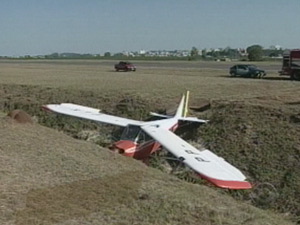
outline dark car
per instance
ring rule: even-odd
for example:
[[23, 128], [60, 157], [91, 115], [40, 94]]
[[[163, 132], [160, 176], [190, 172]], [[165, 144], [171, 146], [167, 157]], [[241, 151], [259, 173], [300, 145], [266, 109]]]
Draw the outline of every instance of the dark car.
[[231, 76], [236, 76], [256, 78], [260, 78], [265, 76], [266, 74], [267, 73], [263, 70], [258, 68], [254, 65], [235, 65], [231, 67], [229, 72]]
[[117, 65], [116, 63], [115, 66], [114, 65], [116, 71], [136, 71], [136, 67], [132, 64], [129, 62], [120, 61]]

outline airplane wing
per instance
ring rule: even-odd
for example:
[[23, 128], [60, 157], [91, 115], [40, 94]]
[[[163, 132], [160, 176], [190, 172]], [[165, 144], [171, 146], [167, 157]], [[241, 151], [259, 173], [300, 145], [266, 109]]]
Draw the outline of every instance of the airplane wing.
[[219, 187], [231, 189], [247, 189], [251, 188], [251, 184], [249, 182], [245, 181], [246, 177], [236, 168], [230, 164], [207, 149], [199, 150], [194, 147], [170, 131], [159, 127], [154, 125], [146, 125], [141, 127], [146, 133], [156, 140], [170, 152], [189, 167], [195, 171], [199, 176], [209, 181], [215, 185]]
[[74, 104], [68, 103], [64, 103], [60, 104], [51, 104], [42, 106], [43, 110], [51, 111], [57, 113], [76, 117], [95, 121], [124, 127], [128, 125], [129, 124], [135, 125], [139, 125], [140, 126], [143, 122], [141, 121], [133, 120], [101, 113], [99, 109], [92, 108]]

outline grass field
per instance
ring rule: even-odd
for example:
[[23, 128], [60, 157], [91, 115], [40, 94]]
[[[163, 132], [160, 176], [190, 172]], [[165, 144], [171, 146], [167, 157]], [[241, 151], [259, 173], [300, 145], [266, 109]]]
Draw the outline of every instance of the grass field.
[[155, 67], [153, 62], [136, 62], [137, 67], [137, 71], [129, 73], [125, 72], [115, 72], [113, 68], [114, 62], [107, 61], [104, 63], [100, 61], [63, 60], [59, 61], [19, 61], [7, 63], [7, 61], [0, 62], [1, 69], [0, 74], [0, 83], [5, 84], [34, 85], [45, 87], [51, 87], [78, 90], [92, 91], [96, 93], [100, 93], [105, 96], [113, 94], [128, 93], [136, 94], [151, 98], [161, 98], [176, 97], [189, 88], [192, 94], [192, 99], [202, 98], [213, 99], [238, 99], [251, 98], [261, 96], [272, 96], [280, 94], [287, 91], [292, 91], [298, 88], [298, 83], [279, 77], [277, 72], [280, 68], [279, 63], [267, 62], [257, 64], [262, 68], [266, 68], [268, 74], [267, 79], [262, 80], [234, 78], [229, 78], [228, 73], [229, 67], [235, 63], [229, 62], [168, 62], [164, 63], [159, 61]]
[[[233, 209], [220, 214], [211, 210], [214, 206], [206, 199], [207, 209], [199, 209], [202, 214], [211, 213], [205, 220], [204, 224], [265, 224], [286, 223], [276, 218], [269, 210], [280, 213], [283, 218], [292, 218], [295, 222], [300, 222], [300, 143], [299, 139], [300, 107], [300, 83], [283, 77], [279, 77], [277, 72], [280, 68], [280, 64], [275, 62], [262, 62], [256, 64], [269, 73], [265, 79], [230, 78], [227, 71], [234, 62], [148, 62], [136, 61], [137, 72], [117, 72], [113, 70], [114, 61], [81, 60], [61, 60], [57, 61], [35, 60], [0, 60], [0, 110], [7, 112], [13, 109], [23, 109], [35, 118], [39, 123], [65, 132], [76, 138], [80, 137], [82, 130], [87, 131], [97, 130], [101, 136], [95, 143], [105, 146], [110, 138], [111, 128], [65, 117], [52, 116], [41, 112], [40, 108], [42, 104], [69, 102], [100, 108], [105, 112], [137, 119], [146, 119], [150, 111], [165, 111], [174, 107], [185, 90], [191, 90], [191, 105], [196, 108], [204, 102], [210, 102], [211, 108], [205, 112], [191, 111], [193, 115], [210, 120], [209, 124], [190, 130], [185, 138], [195, 144], [201, 144], [240, 168], [254, 185], [254, 189], [250, 191], [237, 191], [233, 192], [217, 189], [217, 198], [222, 204], [229, 199], [236, 198], [243, 206], [236, 211], [241, 213], [229, 215]], [[88, 171], [80, 171], [75, 176], [70, 168], [59, 167], [63, 171], [67, 168], [67, 175], [55, 169], [59, 162], [72, 158], [68, 165], [78, 167], [79, 159], [70, 155], [73, 144], [68, 140], [65, 147], [69, 153], [54, 153], [60, 155], [51, 168], [51, 161], [47, 161], [51, 173], [59, 173], [60, 179], [57, 187], [50, 188], [45, 183], [41, 184], [32, 180], [27, 184], [29, 188], [23, 191], [17, 188], [22, 183], [14, 182], [14, 188], [18, 189], [17, 193], [28, 193], [28, 199], [41, 198], [45, 193], [54, 209], [61, 204], [50, 200], [57, 190], [61, 199], [66, 190], [72, 189], [72, 186], [62, 186], [64, 182], [73, 184], [76, 191], [89, 183], [99, 185], [98, 180], [92, 180], [102, 168], [92, 169], [87, 166], [94, 156], [86, 156], [84, 164]], [[146, 202], [143, 206], [160, 218], [156, 220], [138, 209], [138, 204], [133, 207], [133, 214], [128, 217], [131, 221], [140, 214], [148, 217], [148, 223], [161, 224], [174, 224], [178, 223], [195, 224], [199, 218], [195, 215], [198, 203], [181, 200], [183, 204], [189, 204], [194, 210], [189, 215], [189, 207], [181, 209], [191, 218], [181, 220], [174, 215], [180, 213], [171, 206], [178, 207], [182, 205], [174, 200], [168, 203], [159, 201], [156, 206], [163, 203], [163, 212], [170, 213], [170, 217], [165, 218], [147, 204], [152, 202]], [[109, 220], [111, 224], [122, 224], [119, 218], [125, 218], [126, 210], [118, 204], [123, 216], [113, 219], [113, 208], [99, 209], [95, 201], [90, 199], [92, 210], [84, 210], [81, 206], [74, 211], [66, 209], [66, 215], [58, 218], [57, 223], [64, 225], [63, 221], [74, 221], [69, 224], [79, 224], [88, 213], [89, 224], [97, 224], [99, 217]], [[36, 211], [32, 208], [24, 209], [21, 202], [10, 202], [9, 197], [12, 193], [8, 192], [1, 200], [10, 206], [16, 204], [18, 209], [18, 217], [30, 221], [24, 224], [32, 223]], [[47, 220], [45, 224], [54, 223], [57, 212], [52, 208], [48, 208], [51, 213], [42, 212], [37, 221]], [[20, 180], [25, 178], [13, 171], [4, 170], [7, 176], [0, 176], [6, 179], [16, 176]], [[43, 176], [48, 172], [37, 173], [28, 170], [26, 176], [31, 178]], [[263, 212], [244, 207], [245, 202], [267, 210]], [[17, 152], [8, 142], [9, 149], [0, 144], [1, 152], [13, 151], [16, 156]], [[24, 136], [27, 132], [5, 137], [4, 132], [1, 137], [14, 141], [18, 135]], [[13, 212], [10, 208], [4, 212], [8, 219], [3, 222], [11, 221]], [[102, 192], [95, 197], [103, 198], [106, 206], [110, 203], [104, 196], [110, 193]], [[133, 193], [124, 193], [123, 199], [128, 194], [132, 202], [137, 198]], [[99, 211], [106, 212], [110, 216], [104, 217], [95, 213]], [[30, 160], [27, 155], [22, 154], [19, 160]], [[5, 192], [7, 187], [11, 180], [1, 187]], [[68, 202], [76, 205], [81, 198]], [[30, 191], [35, 184], [38, 188], [37, 192]], [[49, 175], [43, 182], [55, 179]], [[45, 134], [42, 130], [32, 135]], [[153, 189], [165, 190], [156, 185]], [[32, 149], [33, 154], [43, 154]], [[180, 190], [178, 195], [188, 195]], [[12, 132], [14, 128], [4, 124]], [[47, 134], [39, 139], [47, 140]], [[78, 181], [88, 179], [87, 184]], [[6, 166], [15, 170], [11, 163]], [[41, 204], [34, 201], [28, 205]], [[47, 154], [43, 160], [53, 156]], [[243, 217], [245, 210], [250, 213]], [[198, 188], [204, 185], [191, 185]], [[111, 179], [103, 184], [109, 185]], [[107, 161], [103, 164], [111, 166]], [[14, 160], [14, 166], [19, 164]], [[198, 199], [198, 194], [192, 195]], [[30, 218], [25, 217], [29, 212]], [[221, 199], [223, 195], [227, 200]]]

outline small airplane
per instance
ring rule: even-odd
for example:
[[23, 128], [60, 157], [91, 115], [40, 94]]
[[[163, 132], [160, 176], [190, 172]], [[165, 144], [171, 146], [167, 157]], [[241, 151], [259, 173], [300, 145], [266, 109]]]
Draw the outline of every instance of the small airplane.
[[219, 157], [212, 152], [206, 149], [199, 150], [194, 147], [173, 133], [178, 127], [179, 121], [184, 121], [200, 123], [206, 123], [209, 121], [199, 119], [195, 117], [187, 117], [189, 92], [182, 96], [182, 97], [176, 112], [174, 116], [164, 115], [153, 113], [149, 113], [153, 116], [164, 118], [163, 119], [152, 121], [139, 121], [110, 115], [101, 113], [101, 110], [97, 109], [70, 103], [52, 104], [41, 106], [44, 110], [57, 113], [114, 125], [125, 127], [119, 141], [115, 142], [112, 146], [113, 150], [121, 154], [141, 160], [145, 159], [151, 154], [159, 150], [162, 146], [177, 158], [181, 162], [195, 171], [198, 176], [209, 181], [217, 187], [231, 189], [249, 189], [253, 187], [246, 179], [242, 172], [224, 160], [223, 158]]

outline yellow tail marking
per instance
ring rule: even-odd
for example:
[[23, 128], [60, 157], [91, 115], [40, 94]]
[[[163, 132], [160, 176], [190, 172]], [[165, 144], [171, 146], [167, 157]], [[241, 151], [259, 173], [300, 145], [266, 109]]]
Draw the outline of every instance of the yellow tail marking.
[[183, 117], [186, 117], [188, 112], [188, 107], [189, 95], [189, 91], [187, 91], [185, 97], [184, 107], [183, 112]]

